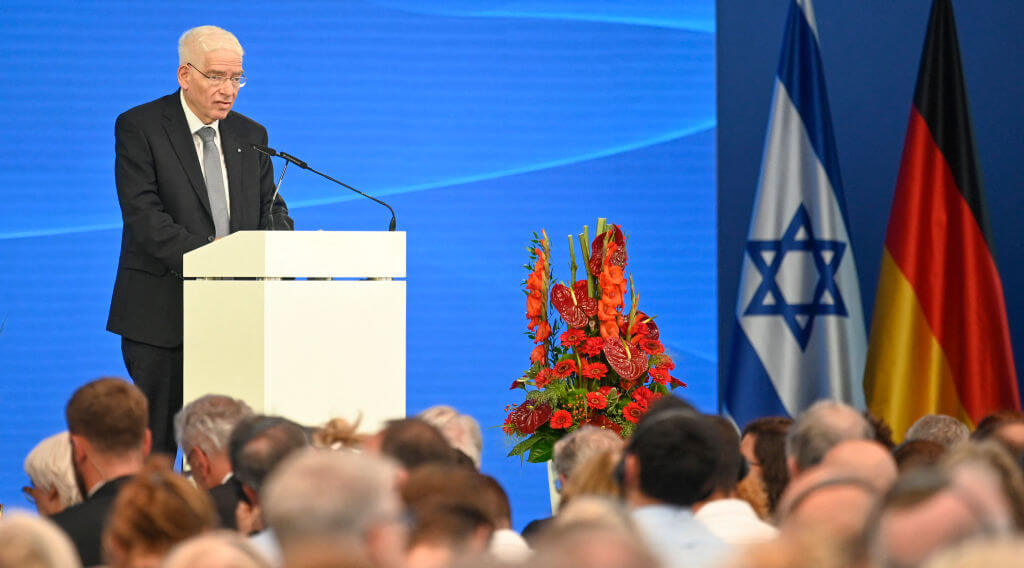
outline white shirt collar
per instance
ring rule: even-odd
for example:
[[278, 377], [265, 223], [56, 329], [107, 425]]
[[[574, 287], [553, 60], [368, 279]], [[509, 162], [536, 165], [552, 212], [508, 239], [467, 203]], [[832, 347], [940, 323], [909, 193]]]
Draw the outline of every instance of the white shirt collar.
[[215, 120], [209, 124], [204, 124], [188, 105], [185, 99], [183, 90], [178, 93], [180, 93], [180, 101], [185, 115], [189, 130], [192, 134], [196, 134], [198, 130], [205, 126], [211, 126], [219, 135], [219, 120]]

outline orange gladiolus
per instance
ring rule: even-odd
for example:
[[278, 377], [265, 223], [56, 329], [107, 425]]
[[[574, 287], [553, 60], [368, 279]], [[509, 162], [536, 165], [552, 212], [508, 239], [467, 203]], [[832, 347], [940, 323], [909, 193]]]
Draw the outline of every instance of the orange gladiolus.
[[619, 336], [620, 317], [619, 310], [624, 304], [624, 295], [627, 290], [627, 286], [622, 267], [612, 264], [611, 259], [614, 253], [618, 248], [614, 241], [608, 242], [601, 274], [598, 277], [599, 285], [601, 289], [601, 297], [598, 303], [598, 312], [597, 316], [600, 323], [600, 334], [604, 338]]

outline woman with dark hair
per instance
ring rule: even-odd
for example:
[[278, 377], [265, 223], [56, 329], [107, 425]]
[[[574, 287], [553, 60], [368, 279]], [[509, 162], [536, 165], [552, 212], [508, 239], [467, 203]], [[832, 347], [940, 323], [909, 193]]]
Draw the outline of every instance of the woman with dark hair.
[[122, 487], [115, 501], [103, 535], [104, 550], [110, 568], [147, 568], [159, 566], [163, 558], [174, 545], [217, 526], [217, 517], [211, 497], [171, 470], [169, 461], [153, 457], [142, 470]]
[[740, 496], [748, 500], [762, 518], [768, 520], [772, 519], [777, 505], [784, 490], [789, 481], [785, 445], [787, 433], [793, 420], [783, 417], [762, 417], [751, 422], [743, 429], [740, 450], [750, 467], [746, 476], [740, 486]]

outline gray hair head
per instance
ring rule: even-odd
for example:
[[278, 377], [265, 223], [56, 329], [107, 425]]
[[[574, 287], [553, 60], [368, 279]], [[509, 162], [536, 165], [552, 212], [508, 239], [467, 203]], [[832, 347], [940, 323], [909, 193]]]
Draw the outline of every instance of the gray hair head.
[[47, 490], [56, 489], [61, 503], [65, 508], [78, 503], [82, 501], [82, 496], [77, 485], [72, 462], [70, 437], [67, 430], [48, 437], [38, 443], [28, 454], [24, 463], [24, 470], [35, 486]]
[[16, 566], [20, 568], [80, 568], [81, 564], [79, 556], [70, 538], [49, 519], [28, 514], [17, 513], [5, 516], [0, 524], [0, 566]]
[[478, 470], [480, 468], [483, 442], [481, 429], [477, 420], [470, 415], [460, 413], [452, 407], [444, 405], [436, 405], [421, 412], [418, 417], [439, 429], [442, 434], [451, 446], [469, 457]]
[[553, 466], [557, 474], [567, 479], [571, 477], [578, 465], [584, 463], [587, 459], [604, 451], [621, 450], [625, 442], [616, 434], [610, 430], [590, 425], [584, 425], [555, 442], [553, 449]]
[[179, 60], [179, 66], [192, 62], [195, 65], [200, 65], [201, 58], [207, 53], [221, 49], [232, 51], [242, 56], [244, 51], [239, 41], [230, 31], [214, 26], [207, 25], [193, 28], [183, 33], [178, 42]]
[[840, 442], [848, 440], [873, 438], [874, 431], [863, 415], [851, 406], [835, 401], [823, 400], [815, 403], [799, 416], [790, 428], [786, 439], [786, 453], [788, 458], [794, 460], [798, 471], [803, 471], [821, 462], [828, 451]]
[[283, 549], [313, 539], [360, 541], [371, 526], [396, 519], [401, 513], [401, 504], [395, 488], [395, 482], [398, 469], [385, 460], [365, 454], [321, 450], [310, 448], [296, 453], [284, 461], [267, 479], [262, 495], [265, 517]]
[[918, 419], [907, 431], [905, 440], [924, 440], [933, 441], [949, 448], [968, 440], [970, 436], [970, 430], [965, 424], [950, 416], [942, 414], [928, 414]]
[[175, 416], [174, 425], [176, 441], [185, 455], [194, 448], [198, 448], [208, 455], [222, 454], [227, 452], [231, 432], [240, 421], [253, 415], [253, 411], [244, 401], [223, 395], [209, 394], [192, 401], [182, 408]]

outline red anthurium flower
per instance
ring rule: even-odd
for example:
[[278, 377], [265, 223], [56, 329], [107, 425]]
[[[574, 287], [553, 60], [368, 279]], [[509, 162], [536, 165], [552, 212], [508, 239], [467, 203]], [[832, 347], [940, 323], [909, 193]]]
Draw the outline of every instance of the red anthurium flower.
[[552, 416], [550, 424], [553, 429], [564, 429], [570, 427], [573, 423], [571, 414], [565, 410], [559, 410]]
[[687, 388], [687, 384], [674, 377], [670, 377], [670, 382], [673, 388], [678, 387], [680, 387]]
[[550, 405], [543, 403], [537, 404], [532, 401], [527, 400], [510, 413], [508, 421], [522, 434], [527, 435], [533, 434], [537, 429], [551, 418], [553, 411]]
[[590, 379], [601, 379], [607, 374], [607, 368], [603, 363], [597, 362], [592, 363], [586, 363], [581, 371], [581, 376]]
[[622, 430], [621, 426], [603, 414], [595, 413], [588, 423], [589, 424], [602, 428], [606, 428], [620, 435]]
[[603, 409], [607, 407], [607, 399], [605, 395], [599, 392], [587, 392], [587, 406], [594, 409]]
[[607, 396], [613, 389], [615, 387], [609, 386], [603, 386], [601, 387], [600, 387], [598, 392]]

